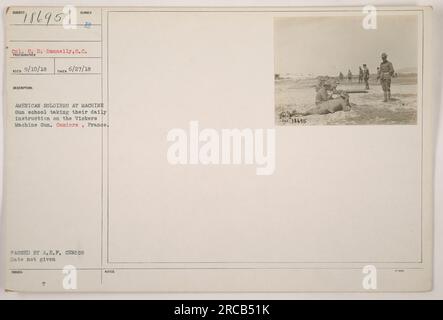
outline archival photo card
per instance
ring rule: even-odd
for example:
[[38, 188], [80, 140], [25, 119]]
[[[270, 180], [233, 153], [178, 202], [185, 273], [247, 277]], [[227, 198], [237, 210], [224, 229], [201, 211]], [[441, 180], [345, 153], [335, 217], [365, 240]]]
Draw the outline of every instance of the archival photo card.
[[395, 292], [426, 291], [432, 289], [433, 237], [433, 118], [431, 44], [431, 7], [380, 7], [365, 13], [361, 7], [311, 8], [290, 7], [182, 8], [166, 7], [10, 7], [5, 12], [6, 50], [4, 126], [5, 138], [3, 213], [6, 220], [2, 241], [5, 245], [6, 290], [18, 292]]

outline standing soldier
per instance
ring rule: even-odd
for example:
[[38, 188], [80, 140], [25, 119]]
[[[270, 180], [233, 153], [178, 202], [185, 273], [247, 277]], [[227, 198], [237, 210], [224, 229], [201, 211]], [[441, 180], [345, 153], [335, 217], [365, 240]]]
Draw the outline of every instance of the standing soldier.
[[369, 70], [366, 65], [367, 64], [363, 64], [363, 77], [365, 84], [366, 90], [369, 90], [369, 80], [370, 74]]
[[384, 102], [390, 101], [391, 97], [391, 90], [390, 92], [391, 79], [394, 74], [394, 69], [392, 63], [387, 60], [387, 55], [386, 53], [382, 53], [381, 57], [382, 59], [382, 63], [380, 64], [380, 68], [379, 72], [378, 77], [380, 80], [384, 94]]
[[[358, 82], [361, 83], [363, 81], [364, 73], [362, 68], [361, 67], [360, 65], [359, 68], [359, 73]], [[363, 66], [365, 66], [364, 64]]]
[[379, 81], [380, 67], [377, 67], [377, 84]]
[[342, 72], [340, 72], [339, 75], [339, 80], [343, 80], [344, 78], [344, 76]]
[[348, 76], [347, 74], [348, 78], [348, 81], [352, 81], [352, 74], [351, 70], [348, 70]]

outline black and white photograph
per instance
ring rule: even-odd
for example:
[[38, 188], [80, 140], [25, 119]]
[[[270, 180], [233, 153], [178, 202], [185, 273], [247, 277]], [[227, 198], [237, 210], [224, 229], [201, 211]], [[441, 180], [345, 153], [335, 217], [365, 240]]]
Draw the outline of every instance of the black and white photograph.
[[373, 25], [365, 28], [362, 15], [354, 16], [296, 17], [283, 17], [274, 19], [275, 87], [275, 109], [276, 125], [382, 125], [417, 124], [417, 91], [419, 67], [418, 19], [417, 15], [379, 15]]

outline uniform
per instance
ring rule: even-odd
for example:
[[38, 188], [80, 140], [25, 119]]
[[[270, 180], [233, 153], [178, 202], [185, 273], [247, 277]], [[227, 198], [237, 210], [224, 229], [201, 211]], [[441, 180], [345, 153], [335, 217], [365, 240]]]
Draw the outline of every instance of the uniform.
[[391, 79], [394, 74], [394, 69], [392, 63], [387, 60], [386, 61], [381, 63], [380, 65], [379, 76], [382, 87], [384, 92], [390, 92]]
[[329, 95], [325, 86], [322, 86], [317, 92], [315, 99], [315, 101], [316, 105], [317, 105], [321, 103], [330, 99], [330, 95]]

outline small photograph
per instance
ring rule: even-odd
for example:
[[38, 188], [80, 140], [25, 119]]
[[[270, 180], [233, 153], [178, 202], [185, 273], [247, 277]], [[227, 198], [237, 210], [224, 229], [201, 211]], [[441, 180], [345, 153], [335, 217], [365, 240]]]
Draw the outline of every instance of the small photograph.
[[274, 18], [275, 84], [275, 125], [394, 125], [405, 124], [409, 125], [417, 123], [418, 38], [418, 19], [416, 15], [378, 15], [376, 29], [364, 29], [362, 22], [363, 16], [303, 17]]

